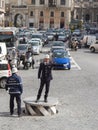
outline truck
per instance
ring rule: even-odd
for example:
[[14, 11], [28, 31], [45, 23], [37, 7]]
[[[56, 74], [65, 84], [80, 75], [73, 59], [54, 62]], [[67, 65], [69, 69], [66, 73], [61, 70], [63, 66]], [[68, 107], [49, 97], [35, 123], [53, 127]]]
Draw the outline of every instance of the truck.
[[83, 39], [82, 40], [82, 45], [85, 47], [90, 47], [90, 45], [96, 42], [96, 36], [92, 35], [84, 35]]

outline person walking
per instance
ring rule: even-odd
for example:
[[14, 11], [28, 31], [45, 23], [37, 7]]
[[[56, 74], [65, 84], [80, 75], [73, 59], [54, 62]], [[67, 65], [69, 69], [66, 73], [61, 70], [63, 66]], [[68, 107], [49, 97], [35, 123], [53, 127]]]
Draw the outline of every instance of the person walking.
[[50, 82], [53, 78], [52, 77], [52, 62], [51, 64], [49, 55], [46, 55], [43, 62], [41, 63], [40, 64], [38, 72], [38, 79], [40, 79], [40, 87], [38, 91], [37, 98], [35, 102], [38, 102], [39, 98], [40, 100], [41, 94], [44, 86], [45, 84], [45, 89], [44, 102], [45, 102], [49, 101], [47, 99], [49, 91], [50, 83]]
[[12, 67], [12, 75], [11, 76], [7, 78], [6, 87], [6, 91], [8, 91], [10, 95], [10, 115], [13, 115], [14, 111], [14, 100], [16, 97], [17, 109], [17, 113], [19, 117], [21, 114], [21, 95], [23, 92], [23, 87], [21, 77], [17, 75], [18, 70], [17, 69], [15, 66], [13, 69]]

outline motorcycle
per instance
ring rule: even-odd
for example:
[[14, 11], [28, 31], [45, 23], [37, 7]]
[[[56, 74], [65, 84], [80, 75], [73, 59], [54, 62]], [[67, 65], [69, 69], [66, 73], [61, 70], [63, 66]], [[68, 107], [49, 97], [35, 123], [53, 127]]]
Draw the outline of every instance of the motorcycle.
[[73, 41], [71, 45], [71, 49], [77, 51], [78, 47], [78, 41]]
[[25, 61], [24, 65], [24, 69], [28, 69], [27, 70], [31, 67], [32, 61], [32, 57], [28, 57], [30, 58], [26, 58]]

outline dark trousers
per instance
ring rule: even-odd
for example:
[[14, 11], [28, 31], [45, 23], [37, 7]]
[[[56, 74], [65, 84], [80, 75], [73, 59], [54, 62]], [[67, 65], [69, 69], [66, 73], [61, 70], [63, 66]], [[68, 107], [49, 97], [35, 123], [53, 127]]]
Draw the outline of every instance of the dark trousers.
[[44, 87], [45, 84], [45, 93], [44, 98], [45, 100], [48, 96], [50, 84], [50, 79], [49, 81], [45, 80], [41, 80], [40, 85], [40, 87], [38, 91], [37, 99], [39, 100], [41, 96], [42, 91]]
[[13, 114], [14, 110], [14, 100], [16, 97], [17, 108], [17, 112], [19, 116], [21, 113], [21, 95], [19, 94], [10, 94], [10, 113]]

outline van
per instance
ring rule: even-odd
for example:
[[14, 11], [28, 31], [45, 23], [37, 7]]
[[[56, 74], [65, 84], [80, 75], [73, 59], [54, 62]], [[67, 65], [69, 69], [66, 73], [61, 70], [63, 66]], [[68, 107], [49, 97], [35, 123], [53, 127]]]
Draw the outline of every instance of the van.
[[96, 42], [96, 36], [92, 35], [84, 35], [82, 42], [82, 44], [84, 47], [88, 47], [92, 44]]
[[0, 42], [0, 59], [5, 59], [5, 57], [7, 54], [7, 50], [5, 42]]

